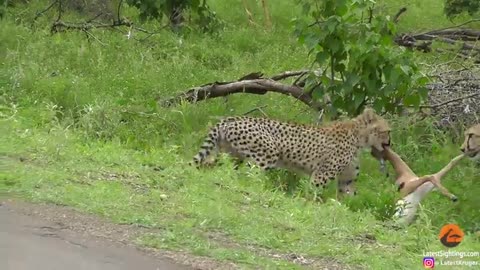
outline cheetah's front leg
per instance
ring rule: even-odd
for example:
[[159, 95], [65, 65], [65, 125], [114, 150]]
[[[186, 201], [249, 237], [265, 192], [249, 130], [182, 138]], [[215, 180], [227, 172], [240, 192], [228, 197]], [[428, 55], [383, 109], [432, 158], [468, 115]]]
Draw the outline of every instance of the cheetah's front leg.
[[346, 166], [342, 172], [337, 176], [337, 190], [336, 197], [337, 201], [345, 195], [351, 196], [355, 196], [357, 194], [356, 187], [355, 183], [359, 175], [359, 162], [358, 158], [354, 158], [350, 164]]
[[328, 183], [329, 181], [333, 180], [336, 176], [337, 172], [333, 170], [324, 169], [320, 169], [313, 172], [311, 176], [311, 181], [312, 183], [316, 188], [314, 192], [314, 200], [317, 200], [317, 196], [320, 202], [323, 203], [323, 201], [321, 197], [317, 195], [318, 190], [320, 187], [323, 191]]

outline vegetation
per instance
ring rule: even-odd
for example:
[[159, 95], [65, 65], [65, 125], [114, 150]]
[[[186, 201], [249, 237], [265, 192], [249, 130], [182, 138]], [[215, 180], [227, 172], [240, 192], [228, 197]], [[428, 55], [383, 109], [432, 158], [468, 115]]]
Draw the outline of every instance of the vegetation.
[[445, 3], [444, 13], [450, 18], [454, 18], [463, 13], [467, 13], [468, 15], [473, 16], [479, 12], [480, 8], [480, 2], [476, 0], [446, 0]]
[[184, 13], [187, 9], [191, 11], [196, 15], [195, 24], [199, 25], [204, 30], [212, 30], [210, 29], [218, 25], [219, 21], [217, 19], [214, 12], [210, 10], [205, 0], [151, 0], [128, 0], [127, 3], [138, 8], [139, 10], [139, 17], [144, 21], [149, 18], [161, 21], [164, 16], [168, 17], [168, 21], [172, 27], [177, 28], [181, 25], [184, 19]]
[[303, 1], [303, 9], [305, 14], [313, 16], [313, 20], [299, 20], [296, 29], [300, 39], [307, 47], [310, 53], [315, 55], [315, 63], [318, 68], [326, 67], [316, 76], [313, 72], [307, 83], [307, 91], [312, 91], [313, 95], [323, 99], [325, 94], [329, 96], [327, 113], [335, 115], [340, 111], [345, 111], [351, 116], [358, 115], [368, 103], [379, 112], [395, 112], [407, 106], [419, 106], [422, 100], [427, 97], [427, 91], [422, 86], [428, 81], [420, 73], [411, 52], [394, 44], [396, 29], [394, 22], [388, 15], [372, 14], [375, 2], [364, 0], [347, 1], [327, 0], [319, 4], [314, 1]]
[[[391, 178], [387, 179], [378, 171], [378, 163], [366, 153], [362, 156], [359, 196], [342, 200], [341, 205], [329, 200], [324, 204], [312, 203], [312, 190], [306, 178], [279, 171], [266, 174], [256, 168], [243, 167], [234, 172], [230, 159], [223, 157], [223, 165], [209, 170], [196, 170], [186, 165], [197, 151], [209, 127], [225, 115], [241, 115], [259, 106], [271, 118], [312, 124], [318, 116], [304, 105], [286, 96], [268, 94], [259, 98], [246, 95], [236, 95], [197, 104], [185, 104], [167, 109], [158, 105], [157, 98], [167, 98], [186, 88], [214, 81], [231, 80], [254, 71], [272, 74], [287, 70], [301, 70], [315, 59], [293, 34], [292, 18], [304, 16], [300, 7], [291, 1], [271, 1], [272, 31], [249, 25], [240, 3], [221, 0], [210, 0], [209, 5], [225, 23], [225, 28], [210, 34], [197, 31], [172, 32], [166, 29], [151, 35], [133, 30], [131, 36], [107, 28], [65, 32], [52, 35], [49, 28], [55, 19], [53, 9], [39, 17], [32, 26], [34, 16], [50, 4], [43, 0], [10, 8], [0, 23], [0, 189], [11, 197], [14, 193], [26, 199], [72, 206], [83, 211], [97, 214], [118, 223], [135, 224], [157, 229], [158, 233], [136, 239], [140, 244], [164, 249], [179, 250], [237, 264], [243, 268], [300, 269], [287, 255], [293, 253], [315, 261], [323, 266], [336, 261], [343, 266], [374, 269], [413, 269], [420, 267], [424, 252], [445, 250], [438, 239], [439, 228], [447, 223], [458, 223], [467, 235], [455, 251], [479, 251], [480, 240], [475, 233], [480, 230], [479, 165], [465, 159], [445, 179], [445, 186], [460, 198], [458, 203], [451, 203], [440, 194], [433, 193], [426, 199], [417, 222], [408, 228], [396, 230], [388, 226], [397, 194]], [[394, 148], [419, 175], [437, 171], [459, 152], [460, 141], [453, 141], [450, 136], [434, 129], [429, 119], [392, 118]], [[413, 3], [399, 28], [405, 29], [430, 28], [450, 24], [437, 0], [424, 0]], [[435, 66], [436, 61], [423, 54], [415, 54], [413, 58], [423, 71]], [[395, 13], [402, 1], [384, 1], [375, 8]], [[140, 10], [124, 4], [122, 14], [129, 18], [139, 18]], [[335, 198], [335, 187], [333, 183], [324, 193], [327, 198]], [[149, 30], [159, 23], [146, 21], [141, 27]], [[79, 14], [65, 12], [64, 19], [77, 19]], [[252, 14], [261, 18], [261, 7]]]

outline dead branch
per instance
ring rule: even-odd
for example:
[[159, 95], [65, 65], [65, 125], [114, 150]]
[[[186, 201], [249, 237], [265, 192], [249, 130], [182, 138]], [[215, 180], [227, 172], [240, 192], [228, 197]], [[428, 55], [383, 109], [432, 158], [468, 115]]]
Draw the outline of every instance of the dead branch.
[[84, 22], [78, 23], [64, 22], [60, 20], [54, 22], [52, 25], [51, 29], [52, 33], [63, 32], [61, 31], [70, 30], [77, 30], [84, 31], [89, 30], [95, 28], [112, 28], [120, 26], [131, 26], [134, 24], [133, 23], [125, 19], [123, 19], [119, 21], [115, 21], [110, 24], [97, 23], [91, 22]]
[[41, 11], [37, 11], [35, 16], [33, 20], [34, 22], [45, 13], [55, 6], [59, 1], [60, 0], [55, 0], [50, 4], [46, 7], [46, 8]]
[[[299, 100], [308, 106], [318, 111], [322, 110], [320, 103], [314, 100], [311, 92], [305, 91], [304, 86], [296, 83], [300, 78], [313, 71], [305, 69], [296, 71], [286, 71], [264, 79], [264, 74], [260, 72], [253, 72], [242, 77], [236, 81], [220, 82], [217, 81], [189, 89], [173, 97], [164, 100], [164, 97], [157, 98], [161, 105], [167, 107], [176, 105], [184, 101], [190, 103], [194, 103], [208, 99], [228, 96], [232, 94], [241, 93], [263, 95], [269, 92], [274, 92], [291, 96]], [[436, 111], [453, 103], [457, 104], [466, 101], [469, 105], [474, 98], [480, 95], [480, 78], [475, 78], [469, 73], [466, 75], [461, 75], [466, 71], [466, 67], [461, 69], [447, 72], [440, 71], [438, 74], [431, 74], [431, 78], [436, 78], [440, 81], [433, 82], [427, 85], [430, 90], [428, 103], [420, 105], [420, 109], [429, 109]], [[295, 78], [295, 82], [291, 85], [277, 82], [288, 78]], [[440, 99], [436, 97], [452, 97], [448, 100]], [[454, 95], [441, 93], [454, 91]], [[466, 93], [462, 95], [459, 93]]]
[[251, 25], [258, 26], [255, 22], [254, 22], [252, 13], [250, 11], [247, 3], [246, 0], [242, 0], [242, 3], [244, 7], [245, 11], [247, 15], [248, 20]]
[[121, 15], [120, 17], [121, 13], [120, 15], [121, 9], [121, 5], [122, 7], [123, 0], [119, 0], [118, 6], [117, 9], [117, 21], [120, 21], [121, 19]]
[[270, 15], [270, 13], [268, 8], [268, 4], [266, 0], [262, 0], [262, 5], [266, 22], [266, 25], [268, 29], [271, 29], [272, 25]]
[[462, 96], [458, 98], [451, 99], [447, 101], [438, 104], [430, 105], [420, 105], [420, 108], [429, 108], [431, 109], [436, 108], [447, 105], [451, 103], [457, 102], [463, 100], [478, 96], [480, 96], [480, 92], [472, 94], [469, 95], [463, 96]]
[[407, 8], [406, 7], [402, 7], [397, 13], [394, 17], [393, 20], [394, 23], [398, 23], [400, 17], [403, 13], [407, 11]]
[[450, 29], [459, 28], [468, 24], [470, 24], [476, 22], [480, 22], [480, 19], [473, 19], [468, 21], [467, 21], [463, 23], [449, 27], [442, 28], [437, 31], [441, 31]]
[[291, 77], [302, 76], [310, 71], [308, 70], [302, 70], [298, 71], [286, 71], [282, 73], [272, 76], [271, 79], [276, 81], [285, 79]]
[[[447, 51], [453, 51], [459, 55], [460, 57], [468, 59], [480, 55], [480, 47], [475, 43], [480, 40], [480, 31], [474, 29], [462, 28], [466, 25], [475, 22], [480, 21], [480, 19], [475, 19], [457, 25], [415, 34], [409, 33], [403, 33], [396, 36], [394, 40], [396, 44], [405, 47], [427, 53], [428, 52], [432, 52], [432, 43], [435, 41], [441, 42], [453, 46], [457, 46], [461, 48], [456, 50], [456, 47], [448, 48]], [[407, 8], [401, 8], [394, 17], [393, 22], [397, 23], [400, 15], [406, 12]], [[446, 51], [444, 50], [436, 49], [435, 51]]]
[[244, 80], [222, 83], [217, 82], [190, 89], [174, 97], [161, 102], [163, 106], [167, 107], [181, 103], [183, 101], [191, 103], [195, 103], [203, 100], [226, 96], [237, 93], [246, 93], [259, 95], [263, 95], [269, 92], [274, 92], [294, 97], [308, 106], [316, 110], [320, 110], [321, 106], [318, 102], [314, 101], [313, 97], [303, 91], [303, 88], [296, 86], [282, 84], [271, 79], [267, 79], [259, 78], [261, 79]]

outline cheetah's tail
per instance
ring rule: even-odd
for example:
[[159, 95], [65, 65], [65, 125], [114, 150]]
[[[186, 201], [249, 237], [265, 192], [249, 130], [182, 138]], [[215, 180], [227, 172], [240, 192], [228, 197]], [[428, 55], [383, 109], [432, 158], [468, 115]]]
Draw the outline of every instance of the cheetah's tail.
[[190, 163], [190, 165], [194, 165], [197, 167], [204, 163], [205, 160], [210, 156], [212, 152], [217, 146], [218, 139], [219, 135], [219, 126], [221, 125], [215, 125], [210, 131], [207, 137], [204, 141], [199, 152], [193, 157], [193, 162]]

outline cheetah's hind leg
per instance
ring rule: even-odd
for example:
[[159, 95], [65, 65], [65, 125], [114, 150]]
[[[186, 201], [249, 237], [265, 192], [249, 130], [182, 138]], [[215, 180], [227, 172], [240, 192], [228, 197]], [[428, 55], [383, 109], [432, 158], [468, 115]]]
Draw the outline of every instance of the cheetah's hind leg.
[[320, 202], [318, 203], [323, 204], [324, 202], [324, 201], [321, 196], [322, 195], [317, 194], [319, 193], [318, 189], [314, 189], [314, 193], [313, 200], [315, 202]]
[[198, 168], [202, 166], [210, 167], [215, 165], [217, 161], [217, 156], [220, 151], [218, 142], [219, 138], [219, 124], [211, 129], [208, 135], [204, 140], [197, 154], [193, 158], [193, 160], [189, 164], [193, 165]]

